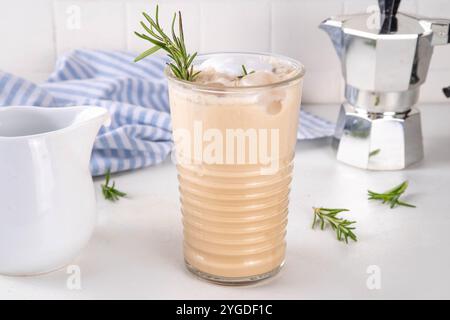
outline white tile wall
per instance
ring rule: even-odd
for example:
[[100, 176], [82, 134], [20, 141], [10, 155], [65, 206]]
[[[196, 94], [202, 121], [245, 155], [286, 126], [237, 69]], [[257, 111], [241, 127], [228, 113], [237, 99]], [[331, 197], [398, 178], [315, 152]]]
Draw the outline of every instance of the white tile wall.
[[271, 15], [270, 6], [270, 2], [265, 0], [228, 0], [226, 1], [209, 1], [204, 3], [201, 7], [202, 42], [201, 49], [203, 52], [210, 51], [261, 51], [266, 52], [270, 51]]
[[[132, 33], [140, 30], [139, 22], [142, 18], [141, 11], [152, 11], [156, 3], [160, 3], [161, 19], [167, 22], [175, 10], [183, 11], [185, 32], [191, 50], [203, 52], [218, 51], [270, 51], [288, 55], [303, 62], [307, 69], [304, 92], [304, 102], [339, 102], [342, 98], [343, 83], [341, 78], [339, 62], [328, 38], [317, 26], [325, 18], [331, 15], [364, 11], [371, 5], [376, 5], [377, 0], [105, 0], [0, 0], [0, 59], [0, 69], [15, 73], [36, 81], [43, 81], [52, 70], [57, 55], [78, 47], [139, 51], [146, 49], [148, 45]], [[450, 46], [436, 47], [428, 79], [422, 90], [422, 102], [446, 101], [441, 92], [442, 87], [450, 84]], [[450, 18], [450, 0], [402, 0], [401, 11], [427, 16]]]
[[124, 16], [125, 4], [118, 1], [99, 0], [95, 1], [77, 0], [62, 0], [60, 1], [54, 1], [54, 7], [56, 46], [56, 51], [58, 55], [77, 48], [95, 48], [111, 50], [125, 50], [127, 36], [125, 32], [125, 21]]
[[341, 79], [340, 64], [339, 60], [326, 33], [319, 29], [318, 26], [321, 21], [328, 17], [342, 12], [342, 2], [334, 0], [306, 0], [302, 1], [274, 1], [272, 7], [272, 51], [289, 56], [294, 57], [303, 63], [306, 67], [307, 72], [304, 84], [304, 101], [334, 102], [339, 100], [341, 92], [343, 88]]
[[47, 76], [49, 71], [53, 68], [55, 59], [55, 53], [53, 29], [52, 0], [34, 0], [32, 6], [30, 1], [0, 1], [0, 69], [9, 71], [24, 77], [31, 77], [37, 80], [43, 80]]

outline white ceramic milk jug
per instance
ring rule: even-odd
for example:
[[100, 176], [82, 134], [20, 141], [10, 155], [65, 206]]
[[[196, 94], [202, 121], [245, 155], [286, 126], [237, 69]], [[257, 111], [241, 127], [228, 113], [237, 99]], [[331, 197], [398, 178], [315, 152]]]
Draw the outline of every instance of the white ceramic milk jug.
[[87, 243], [94, 229], [96, 218], [95, 192], [89, 168], [89, 161], [94, 141], [100, 127], [109, 121], [109, 113], [103, 108], [87, 106], [58, 108], [24, 107], [0, 107], [0, 274], [15, 275], [30, 275], [48, 272], [62, 267], [71, 262]]

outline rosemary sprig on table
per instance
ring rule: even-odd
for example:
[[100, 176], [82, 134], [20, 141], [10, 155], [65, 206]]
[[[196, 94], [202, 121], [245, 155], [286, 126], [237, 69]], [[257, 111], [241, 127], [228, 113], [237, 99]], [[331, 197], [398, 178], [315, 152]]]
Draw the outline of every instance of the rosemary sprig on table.
[[245, 66], [246, 65], [242, 65], [242, 69], [243, 73], [242, 75], [237, 77], [239, 79], [243, 78], [243, 77], [253, 73], [256, 71], [253, 70], [249, 72], [247, 72], [247, 70]]
[[370, 200], [380, 200], [383, 202], [381, 203], [386, 203], [390, 205], [390, 208], [394, 208], [396, 206], [416, 207], [415, 205], [409, 204], [399, 200], [400, 196], [405, 192], [408, 187], [408, 181], [404, 181], [404, 182], [397, 186], [391, 189], [386, 191], [383, 193], [378, 193], [368, 190], [369, 201]]
[[381, 151], [381, 149], [376, 149], [372, 151], [369, 153], [369, 158], [374, 156], [380, 153]]
[[114, 181], [110, 187], [110, 184], [109, 186], [111, 174], [110, 176], [110, 170], [108, 170], [105, 176], [105, 184], [101, 185], [103, 194], [105, 199], [113, 202], [117, 201], [121, 197], [125, 197], [127, 194], [116, 189], [115, 187], [115, 183]]
[[312, 225], [313, 230], [318, 223], [320, 226], [321, 230], [324, 230], [326, 224], [330, 225], [332, 229], [336, 231], [336, 235], [338, 240], [348, 243], [348, 238], [356, 242], [357, 238], [353, 231], [356, 228], [351, 225], [357, 222], [351, 221], [336, 216], [340, 213], [350, 211], [347, 209], [340, 209], [318, 208], [313, 208], [314, 213], [314, 217]]
[[[136, 62], [149, 56], [161, 49], [167, 52], [168, 57], [172, 59], [172, 62], [168, 63], [171, 70], [176, 77], [183, 80], [193, 81], [200, 71], [194, 71], [193, 64], [192, 64], [197, 54], [196, 52], [192, 54], [187, 53], [184, 36], [182, 18], [181, 12], [175, 13], [174, 14], [171, 26], [171, 37], [164, 32], [159, 22], [159, 8], [157, 4], [154, 19], [144, 12], [142, 13], [149, 25], [147, 26], [142, 20], [140, 23], [141, 25], [147, 33], [147, 34], [135, 32], [137, 36], [152, 43], [153, 46], [136, 57], [134, 61]], [[178, 36], [175, 31], [175, 25], [178, 17]]]

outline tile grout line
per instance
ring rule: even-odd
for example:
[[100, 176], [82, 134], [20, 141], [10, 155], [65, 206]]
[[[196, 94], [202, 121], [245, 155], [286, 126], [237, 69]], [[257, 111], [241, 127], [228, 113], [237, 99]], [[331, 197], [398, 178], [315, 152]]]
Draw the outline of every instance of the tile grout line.
[[123, 9], [124, 17], [124, 28], [125, 26], [124, 35], [125, 47], [126, 51], [131, 51], [131, 49], [129, 45], [129, 23], [128, 25], [129, 21], [129, 2], [125, 0], [122, 0]]
[[[58, 57], [57, 41], [57, 37], [56, 18], [56, 0], [52, 0], [51, 4], [52, 16], [52, 33], [53, 53], [53, 67], [54, 69], [56, 65], [56, 61]], [[49, 73], [49, 76], [53, 71], [52, 69]]]
[[200, 0], [197, 0], [198, 7], [199, 13], [199, 27], [198, 31], [199, 35], [199, 48], [200, 54], [204, 54], [205, 53], [204, 46], [204, 38], [203, 31], [201, 31], [205, 29], [203, 28], [204, 18], [203, 16], [204, 12], [204, 1]]

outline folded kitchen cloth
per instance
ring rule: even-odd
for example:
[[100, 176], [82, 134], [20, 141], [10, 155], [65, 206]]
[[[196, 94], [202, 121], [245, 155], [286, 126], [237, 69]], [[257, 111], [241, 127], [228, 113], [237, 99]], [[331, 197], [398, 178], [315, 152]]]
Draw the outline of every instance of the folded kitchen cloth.
[[[109, 169], [113, 172], [135, 169], [159, 163], [167, 157], [172, 149], [171, 128], [167, 89], [167, 82], [163, 73], [167, 61], [162, 57], [155, 56], [141, 61], [137, 64], [133, 62], [134, 54], [121, 52], [93, 50], [76, 50], [58, 58], [56, 69], [45, 83], [38, 85], [0, 70], [0, 106], [27, 105], [50, 107], [60, 107], [78, 105], [92, 105], [107, 108], [112, 118], [111, 126], [101, 129], [95, 142], [91, 162], [91, 171], [94, 176], [102, 175]], [[298, 139], [313, 139], [332, 135], [334, 128], [333, 124], [307, 112], [301, 110]]]

